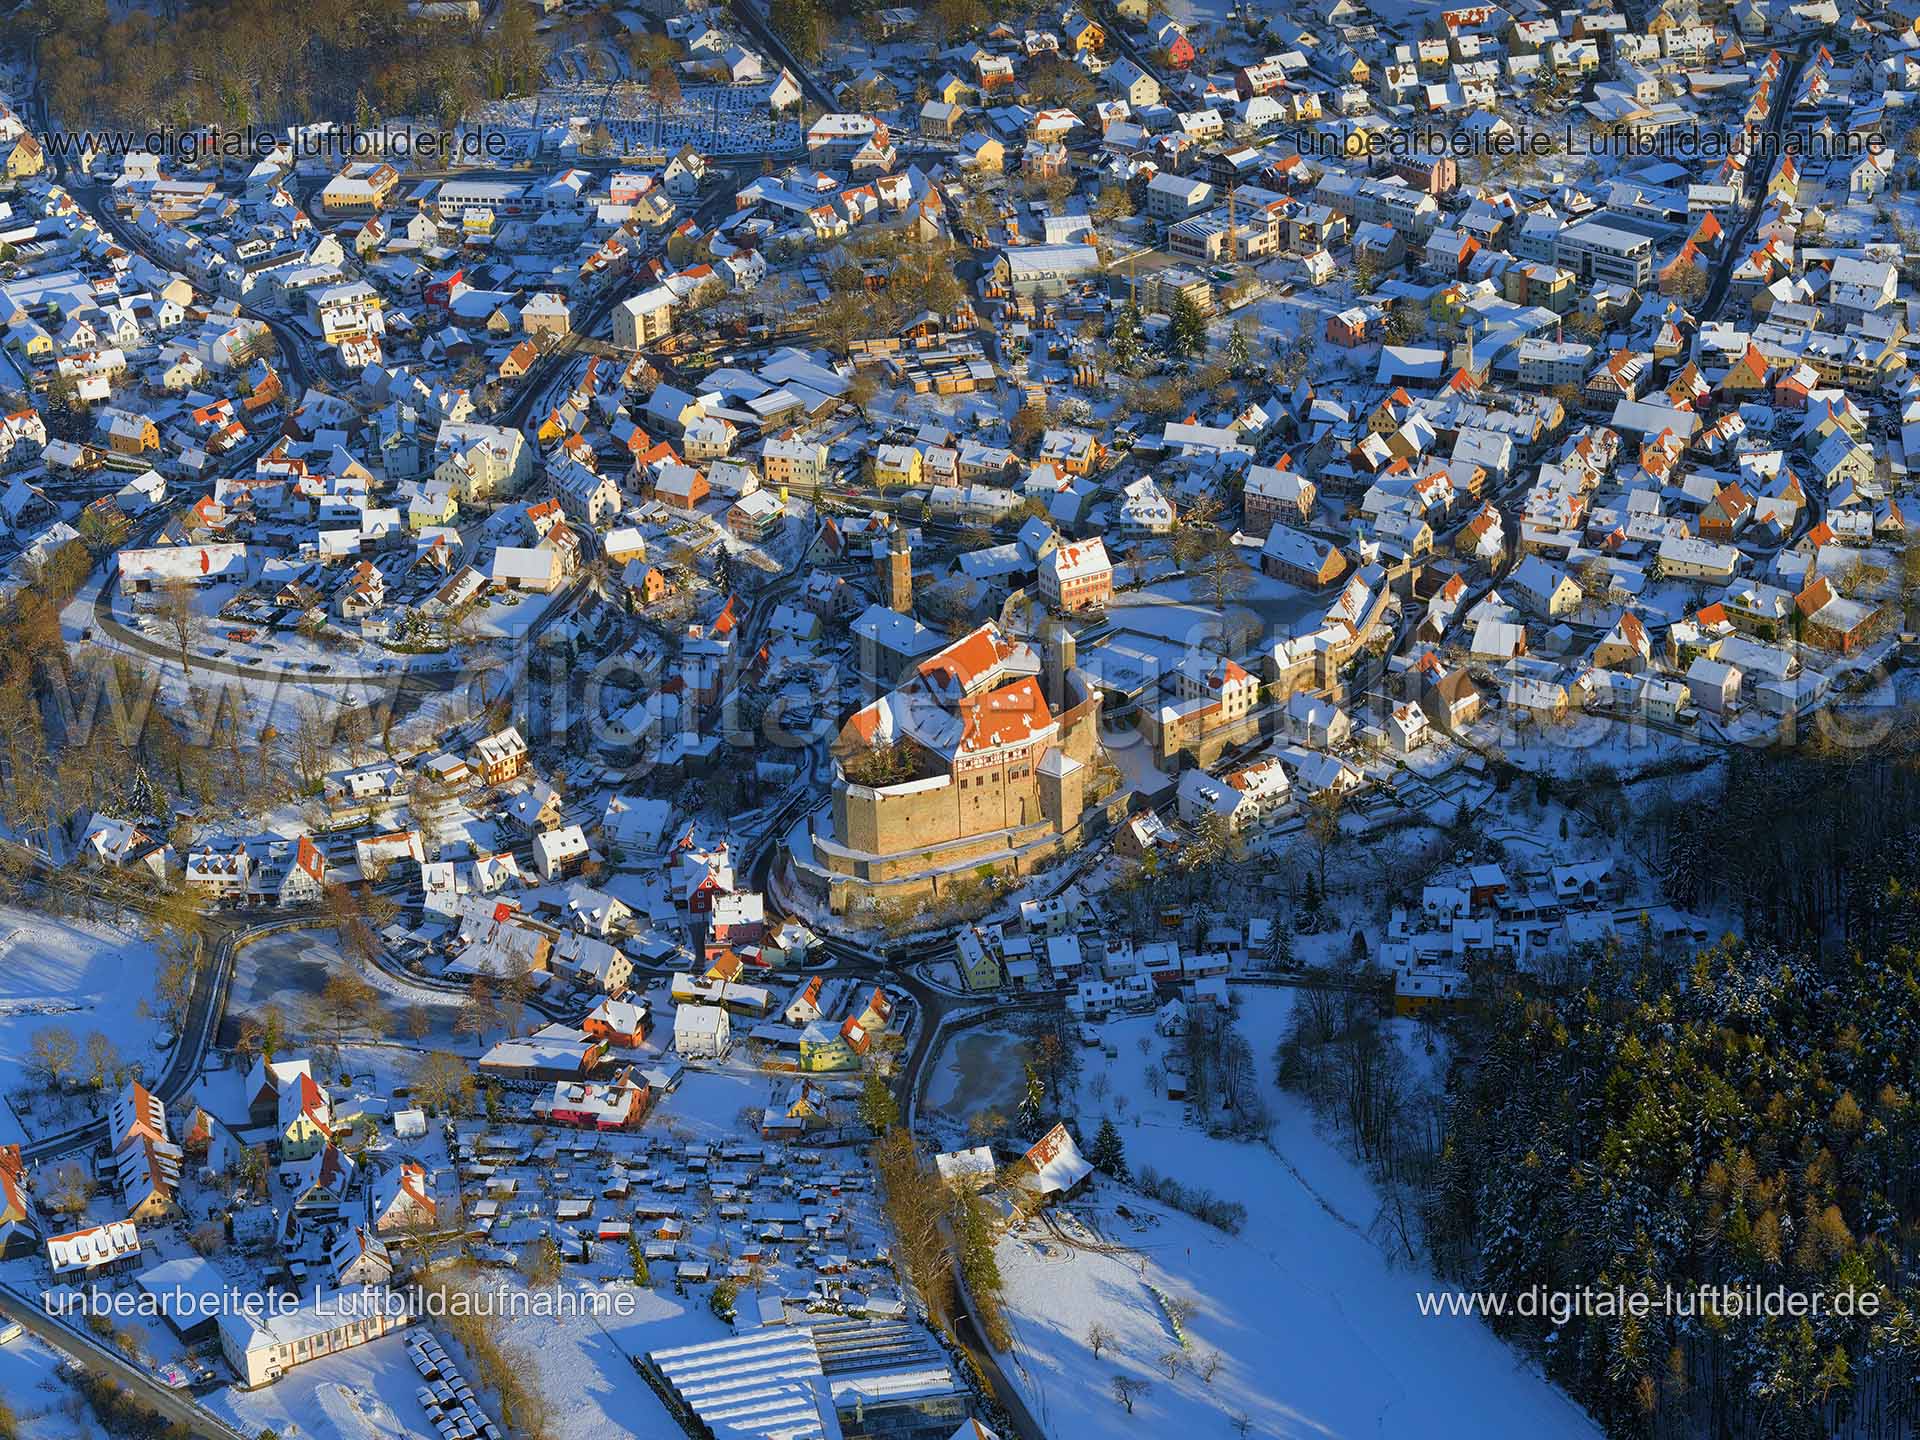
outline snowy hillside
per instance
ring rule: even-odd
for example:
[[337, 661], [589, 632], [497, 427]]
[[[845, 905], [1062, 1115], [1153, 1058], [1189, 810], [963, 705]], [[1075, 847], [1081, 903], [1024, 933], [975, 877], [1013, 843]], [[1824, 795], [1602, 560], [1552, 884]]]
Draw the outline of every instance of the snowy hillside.
[[[1416, 1297], [1436, 1285], [1430, 1274], [1376, 1237], [1379, 1198], [1364, 1174], [1314, 1131], [1299, 1101], [1273, 1087], [1268, 1058], [1294, 993], [1264, 988], [1245, 992], [1240, 1025], [1255, 1049], [1275, 1120], [1268, 1145], [1212, 1138], [1185, 1122], [1182, 1103], [1159, 1097], [1145, 1078], [1152, 1059], [1136, 1045], [1152, 1021], [1127, 1019], [1100, 1028], [1115, 1058], [1090, 1051], [1078, 1090], [1085, 1096], [1106, 1073], [1111, 1113], [1128, 1096], [1119, 1124], [1133, 1170], [1146, 1166], [1246, 1207], [1249, 1218], [1238, 1236], [1225, 1233], [1097, 1176], [1092, 1198], [1007, 1236], [998, 1251], [1017, 1348], [1011, 1370], [1040, 1423], [1057, 1436], [1214, 1435], [1244, 1415], [1258, 1436], [1349, 1437], [1418, 1433], [1438, 1437], [1481, 1437], [1496, 1414], [1530, 1437], [1586, 1437], [1600, 1433], [1579, 1408], [1476, 1320], [1422, 1318]], [[1114, 1394], [1115, 1374], [1148, 1381], [1131, 1417]], [[1183, 1350], [1159, 1294], [1191, 1305]], [[1079, 1126], [1085, 1137], [1097, 1130], [1102, 1106], [1086, 1105]], [[1113, 1335], [1096, 1361], [1087, 1338], [1097, 1324]], [[1210, 1383], [1202, 1372], [1213, 1354], [1220, 1358]], [[1181, 1356], [1171, 1378], [1162, 1357]]]

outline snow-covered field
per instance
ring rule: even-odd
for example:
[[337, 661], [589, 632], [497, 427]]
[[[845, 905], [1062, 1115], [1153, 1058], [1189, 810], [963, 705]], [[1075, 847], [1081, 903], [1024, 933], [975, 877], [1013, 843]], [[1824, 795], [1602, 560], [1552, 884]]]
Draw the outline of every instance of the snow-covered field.
[[346, 1440], [386, 1440], [423, 1435], [431, 1428], [415, 1394], [420, 1379], [404, 1350], [404, 1335], [397, 1333], [360, 1347], [295, 1366], [275, 1384], [250, 1392], [227, 1388], [208, 1398], [207, 1407], [248, 1435], [271, 1429], [283, 1436], [323, 1436]]
[[[998, 1252], [1017, 1346], [1009, 1370], [1049, 1435], [1225, 1434], [1236, 1415], [1248, 1417], [1254, 1434], [1278, 1437], [1393, 1435], [1480, 1436], [1494, 1426], [1541, 1438], [1598, 1435], [1586, 1415], [1477, 1321], [1421, 1318], [1416, 1297], [1437, 1284], [1377, 1223], [1381, 1200], [1366, 1176], [1315, 1129], [1302, 1104], [1273, 1085], [1270, 1057], [1295, 997], [1293, 991], [1244, 987], [1240, 1020], [1275, 1117], [1267, 1145], [1212, 1138], [1186, 1123], [1183, 1102], [1162, 1100], [1147, 1084], [1146, 1071], [1166, 1050], [1143, 1018], [1104, 1026], [1115, 1059], [1089, 1049], [1077, 1093], [1086, 1098], [1103, 1072], [1110, 1088], [1107, 1104], [1081, 1103], [1080, 1132], [1090, 1138], [1104, 1109], [1115, 1114], [1132, 1168], [1147, 1166], [1246, 1206], [1249, 1219], [1239, 1236], [1227, 1234], [1105, 1181], [1053, 1225], [1031, 1224], [1003, 1239]], [[1182, 1350], [1155, 1289], [1192, 1306]], [[1150, 1382], [1130, 1417], [1114, 1395], [1116, 1373]], [[1085, 1340], [1097, 1322], [1115, 1337], [1097, 1361]], [[1171, 1378], [1161, 1358], [1176, 1350], [1182, 1356]], [[1220, 1358], [1210, 1383], [1202, 1373], [1208, 1356]], [[1402, 1043], [1419, 1050], [1412, 1026]], [[1432, 1063], [1416, 1052], [1416, 1074]]]
[[47, 1344], [27, 1334], [0, 1346], [0, 1395], [14, 1414], [19, 1440], [91, 1440], [101, 1432], [75, 1389], [58, 1373], [62, 1357]]
[[6, 1098], [10, 1110], [0, 1113], [0, 1143], [19, 1138], [21, 1128], [37, 1134], [60, 1128], [71, 1101], [41, 1096], [39, 1080], [30, 1078], [27, 1070], [33, 1033], [47, 1026], [68, 1031], [83, 1052], [90, 1034], [97, 1031], [109, 1038], [123, 1063], [142, 1063], [149, 1078], [157, 1073], [162, 1059], [156, 1045], [164, 1027], [146, 1011], [159, 963], [152, 946], [143, 935], [104, 924], [57, 918], [0, 906], [0, 1095]]
[[[618, 1279], [580, 1287], [582, 1293], [604, 1295], [608, 1314], [569, 1313], [561, 1316], [518, 1315], [504, 1323], [503, 1339], [508, 1347], [518, 1346], [535, 1368], [539, 1390], [547, 1402], [550, 1434], [574, 1440], [614, 1435], [671, 1437], [679, 1432], [658, 1397], [631, 1363], [653, 1349], [723, 1338], [730, 1330], [708, 1311], [703, 1287], [678, 1298], [664, 1279], [657, 1289], [641, 1289]], [[509, 1292], [524, 1292], [518, 1281], [506, 1276], [502, 1282]], [[621, 1247], [604, 1246], [616, 1254]]]

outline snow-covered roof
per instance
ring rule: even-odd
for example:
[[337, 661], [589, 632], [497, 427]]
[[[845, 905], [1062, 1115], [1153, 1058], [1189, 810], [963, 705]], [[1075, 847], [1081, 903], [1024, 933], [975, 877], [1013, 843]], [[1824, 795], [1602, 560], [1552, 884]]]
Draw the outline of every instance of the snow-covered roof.
[[141, 1246], [137, 1228], [131, 1220], [121, 1220], [58, 1236], [49, 1237], [46, 1243], [50, 1263], [55, 1274], [87, 1271], [139, 1254]]
[[1044, 1195], [1071, 1190], [1090, 1174], [1093, 1167], [1080, 1153], [1074, 1140], [1063, 1124], [1057, 1124], [1029, 1149], [1025, 1157], [1035, 1168], [1030, 1186]]

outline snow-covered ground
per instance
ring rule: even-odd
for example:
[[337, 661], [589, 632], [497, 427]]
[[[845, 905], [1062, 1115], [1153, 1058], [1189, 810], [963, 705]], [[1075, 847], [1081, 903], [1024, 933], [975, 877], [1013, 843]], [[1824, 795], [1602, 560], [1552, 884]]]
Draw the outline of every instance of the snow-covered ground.
[[396, 1333], [362, 1346], [295, 1366], [274, 1384], [248, 1393], [233, 1388], [217, 1392], [205, 1402], [214, 1413], [249, 1435], [270, 1429], [282, 1436], [324, 1436], [336, 1440], [397, 1440], [426, 1434], [430, 1427], [415, 1394], [420, 1379], [404, 1349], [404, 1334]]
[[33, 1336], [23, 1335], [0, 1346], [0, 1394], [15, 1418], [19, 1440], [91, 1440], [102, 1433], [76, 1390], [59, 1373], [62, 1357], [51, 1347]]
[[[650, 1350], [722, 1338], [731, 1331], [708, 1310], [705, 1287], [693, 1287], [685, 1297], [675, 1295], [664, 1277], [650, 1290], [614, 1278], [569, 1288], [582, 1296], [600, 1296], [605, 1314], [586, 1313], [587, 1305], [557, 1316], [518, 1314], [505, 1322], [502, 1338], [508, 1348], [517, 1346], [534, 1368], [539, 1391], [547, 1403], [550, 1434], [572, 1440], [618, 1435], [671, 1437], [679, 1432], [658, 1397], [632, 1364]], [[599, 1247], [612, 1256], [603, 1268], [613, 1271], [626, 1263], [622, 1246]], [[501, 1282], [506, 1293], [525, 1295], [525, 1288], [508, 1275]]]
[[[1109, 1251], [1095, 1253], [1072, 1242], [1089, 1233], [1064, 1220], [1061, 1235], [1037, 1225], [1003, 1242], [998, 1253], [1012, 1313], [1016, 1381], [1046, 1432], [1080, 1440], [1148, 1434], [1226, 1435], [1234, 1416], [1246, 1415], [1255, 1434], [1277, 1437], [1348, 1437], [1411, 1434], [1478, 1437], [1496, 1428], [1535, 1437], [1597, 1436], [1600, 1432], [1580, 1410], [1476, 1322], [1419, 1319], [1411, 1297], [1427, 1282], [1416, 1272], [1390, 1269], [1369, 1240], [1350, 1231], [1298, 1183], [1272, 1189], [1244, 1238], [1229, 1237], [1181, 1214], [1131, 1197], [1122, 1200], [1132, 1223], [1104, 1204], [1091, 1211]], [[1155, 1290], [1194, 1302], [1184, 1325], [1190, 1344], [1171, 1379], [1160, 1358], [1180, 1348]], [[1131, 1417], [1114, 1396], [1115, 1374], [1149, 1381]], [[1095, 1322], [1115, 1337], [1096, 1362], [1084, 1339]], [[1210, 1383], [1203, 1372], [1214, 1354], [1221, 1359]]]
[[[1536, 1437], [1576, 1437], [1600, 1433], [1583, 1412], [1477, 1321], [1422, 1318], [1416, 1298], [1438, 1283], [1379, 1226], [1380, 1198], [1365, 1174], [1316, 1131], [1302, 1104], [1273, 1085], [1271, 1055], [1295, 997], [1290, 990], [1243, 987], [1240, 1020], [1275, 1118], [1266, 1144], [1213, 1138], [1187, 1123], [1183, 1102], [1162, 1099], [1146, 1079], [1168, 1046], [1142, 1017], [1102, 1027], [1115, 1058], [1090, 1049], [1078, 1084], [1080, 1133], [1091, 1138], [1103, 1110], [1116, 1116], [1133, 1170], [1147, 1166], [1248, 1208], [1242, 1233], [1232, 1236], [1105, 1181], [1052, 1225], [1032, 1223], [1004, 1238], [998, 1251], [1016, 1343], [1009, 1370], [1049, 1435], [1224, 1434], [1235, 1416], [1246, 1415], [1255, 1434], [1278, 1437], [1393, 1435], [1479, 1436], [1495, 1426]], [[1151, 1383], [1130, 1417], [1113, 1393], [1116, 1373]], [[1192, 1306], [1182, 1351], [1156, 1290]], [[1397, 1029], [1419, 1075], [1432, 1067], [1412, 1026]], [[1097, 1322], [1115, 1337], [1097, 1361], [1085, 1341]], [[1102, 1073], [1109, 1088], [1104, 1105], [1089, 1099]], [[1182, 1357], [1171, 1379], [1160, 1358], [1178, 1349]], [[1210, 1383], [1201, 1372], [1208, 1356], [1220, 1361]]]
[[[708, 1311], [701, 1295], [677, 1298], [668, 1290], [644, 1290], [614, 1280], [582, 1289], [607, 1292], [609, 1314], [531, 1315], [524, 1286], [507, 1271], [483, 1281], [483, 1288], [504, 1298], [503, 1311], [521, 1308], [498, 1321], [501, 1346], [524, 1357], [547, 1404], [548, 1433], [573, 1440], [609, 1435], [670, 1436], [677, 1432], [659, 1399], [635, 1370], [629, 1359], [661, 1346], [717, 1338], [728, 1332]], [[294, 1367], [277, 1383], [253, 1392], [224, 1389], [209, 1400], [210, 1408], [248, 1435], [271, 1429], [284, 1437], [304, 1436], [338, 1440], [407, 1440], [431, 1434], [431, 1425], [415, 1394], [420, 1379], [404, 1348], [404, 1334], [396, 1333], [369, 1344]], [[445, 1343], [449, 1337], [440, 1326], [422, 1322]], [[481, 1401], [491, 1415], [497, 1410], [490, 1394]]]
[[71, 1114], [73, 1098], [49, 1096], [27, 1069], [33, 1034], [46, 1026], [68, 1031], [83, 1052], [92, 1032], [105, 1034], [124, 1064], [141, 1064], [150, 1078], [158, 1072], [163, 1056], [157, 1045], [164, 1027], [148, 1010], [158, 967], [156, 952], [144, 935], [105, 924], [53, 917], [0, 906], [0, 1092], [9, 1108], [0, 1114], [0, 1143], [21, 1138], [19, 1132], [46, 1133], [83, 1116]]

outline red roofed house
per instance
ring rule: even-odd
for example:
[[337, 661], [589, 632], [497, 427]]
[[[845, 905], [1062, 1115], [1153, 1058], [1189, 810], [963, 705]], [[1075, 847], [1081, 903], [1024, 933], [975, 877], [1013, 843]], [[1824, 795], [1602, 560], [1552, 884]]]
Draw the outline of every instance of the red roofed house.
[[180, 1176], [183, 1151], [169, 1137], [164, 1105], [139, 1082], [130, 1082], [111, 1104], [108, 1118], [112, 1168], [129, 1220], [157, 1219], [172, 1207]]
[[276, 842], [266, 862], [254, 868], [249, 877], [251, 887], [262, 901], [284, 906], [312, 903], [321, 899], [326, 883], [327, 864], [324, 852], [307, 836], [301, 836], [288, 848], [284, 842]]
[[876, 986], [869, 998], [866, 1005], [857, 1018], [868, 1031], [877, 1033], [885, 1030], [889, 1025], [895, 1004], [882, 987]]
[[25, 1169], [20, 1147], [14, 1144], [0, 1147], [0, 1259], [14, 1258], [37, 1249], [36, 1227], [25, 1189]]
[[552, 1095], [534, 1103], [536, 1116], [543, 1112], [552, 1122], [600, 1130], [626, 1129], [638, 1123], [644, 1113], [650, 1092], [646, 1081], [634, 1079], [629, 1068], [606, 1082], [555, 1081]]
[[871, 1047], [873, 1033], [856, 1017], [849, 1017], [840, 1025], [839, 1034], [841, 1039], [855, 1055], [864, 1055]]
[[1826, 577], [1817, 577], [1795, 597], [1795, 608], [1800, 620], [1800, 634], [1805, 643], [1850, 656], [1871, 640], [1881, 627], [1883, 612], [1880, 607], [1849, 599], [1838, 594]]
[[333, 1130], [331, 1102], [326, 1090], [307, 1073], [301, 1072], [280, 1090], [278, 1108], [278, 1125], [280, 1153], [282, 1161], [305, 1159], [317, 1154], [331, 1143]]
[[1057, 1124], [1025, 1154], [1023, 1167], [1031, 1172], [1020, 1176], [1020, 1184], [1047, 1200], [1066, 1197], [1074, 1193], [1093, 1171], [1093, 1167], [1085, 1160], [1064, 1124]]
[[647, 1003], [603, 998], [593, 1011], [580, 1023], [583, 1034], [625, 1048], [635, 1048], [643, 1043], [650, 1028], [650, 1009]]
[[1773, 400], [1777, 408], [1792, 410], [1806, 409], [1812, 390], [1820, 386], [1819, 378], [1811, 366], [1803, 364], [1779, 377], [1773, 385]]
[[1741, 392], [1765, 389], [1772, 368], [1757, 346], [1750, 343], [1739, 359], [1729, 369], [1720, 382], [1720, 389], [1729, 392]]
[[1597, 667], [1636, 673], [1647, 668], [1651, 654], [1649, 635], [1640, 617], [1631, 610], [1623, 611], [1618, 623], [1596, 647], [1593, 661]]
[[1720, 488], [1698, 518], [1698, 532], [1704, 538], [1722, 543], [1731, 543], [1752, 517], [1754, 510], [1754, 501], [1737, 482], [1730, 482]]
[[354, 1159], [329, 1140], [320, 1150], [304, 1159], [282, 1166], [281, 1176], [293, 1195], [293, 1205], [296, 1210], [311, 1209], [336, 1212], [346, 1200], [358, 1167]]
[[498, 377], [503, 380], [519, 379], [527, 374], [540, 357], [537, 345], [530, 339], [519, 342], [501, 361], [497, 371]]

